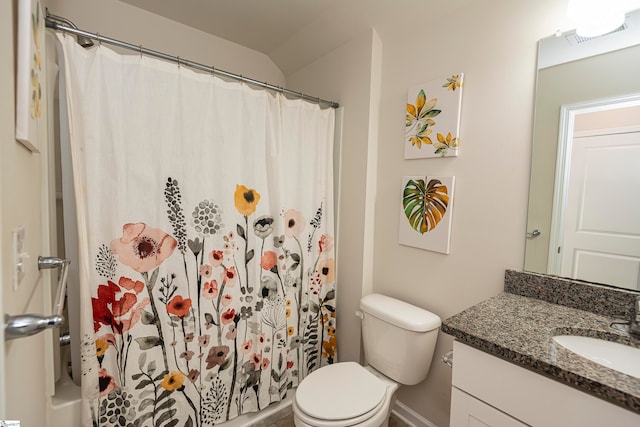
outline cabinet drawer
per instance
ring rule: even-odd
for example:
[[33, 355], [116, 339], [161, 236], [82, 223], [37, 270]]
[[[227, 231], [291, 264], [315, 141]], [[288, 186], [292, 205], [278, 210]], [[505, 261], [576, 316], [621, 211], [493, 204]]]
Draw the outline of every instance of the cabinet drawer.
[[527, 425], [510, 416], [454, 387], [452, 387], [451, 414], [450, 427], [526, 427]]

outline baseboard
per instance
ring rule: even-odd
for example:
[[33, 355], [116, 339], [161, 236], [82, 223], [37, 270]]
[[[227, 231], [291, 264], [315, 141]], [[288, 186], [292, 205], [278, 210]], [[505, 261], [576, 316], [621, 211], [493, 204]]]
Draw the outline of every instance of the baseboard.
[[394, 407], [391, 412], [399, 419], [406, 424], [411, 427], [437, 427], [435, 424], [426, 419], [416, 412], [401, 402], [397, 400]]

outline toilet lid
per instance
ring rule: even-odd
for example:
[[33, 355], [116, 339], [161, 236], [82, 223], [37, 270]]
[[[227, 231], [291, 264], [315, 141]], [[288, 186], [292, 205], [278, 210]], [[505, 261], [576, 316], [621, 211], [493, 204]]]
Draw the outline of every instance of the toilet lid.
[[386, 393], [386, 385], [373, 374], [355, 362], [343, 362], [326, 366], [308, 375], [298, 386], [295, 396], [297, 406], [309, 416], [326, 420], [342, 420], [357, 417], [370, 411], [380, 404]]

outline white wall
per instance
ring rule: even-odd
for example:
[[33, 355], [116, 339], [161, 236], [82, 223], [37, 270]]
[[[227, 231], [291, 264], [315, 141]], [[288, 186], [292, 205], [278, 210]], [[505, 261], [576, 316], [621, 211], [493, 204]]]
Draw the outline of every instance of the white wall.
[[[1, 294], [0, 318], [4, 326], [4, 316], [28, 313], [44, 313], [43, 300], [43, 289], [46, 283], [38, 272], [36, 265], [38, 255], [44, 255], [41, 216], [41, 179], [44, 172], [43, 155], [32, 153], [15, 139], [14, 122], [15, 115], [14, 44], [17, 38], [14, 18], [17, 14], [17, 1], [0, 1], [0, 92], [0, 189], [0, 237], [1, 251], [0, 278]], [[0, 362], [5, 361], [0, 367], [0, 419], [20, 419], [23, 425], [44, 426], [46, 397], [44, 384], [45, 372], [43, 335], [6, 342], [0, 333]], [[25, 265], [26, 275], [18, 289], [14, 291], [12, 284], [13, 265], [11, 232], [23, 225], [26, 231], [25, 250], [30, 256]], [[46, 151], [46, 141], [42, 140], [39, 145]]]
[[[371, 274], [352, 275], [357, 269], [340, 256], [338, 288], [350, 298], [339, 302], [343, 307], [338, 331], [339, 343], [348, 348], [347, 356], [353, 356], [352, 346], [358, 338], [351, 312], [357, 293], [367, 288], [362, 278], [372, 277], [373, 290], [409, 301], [445, 318], [502, 291], [504, 269], [523, 267], [536, 65], [537, 40], [568, 28], [565, 16], [566, 2], [554, 0], [531, 1], [487, 0], [474, 2], [436, 21], [429, 21], [429, 2], [413, 3], [415, 22], [408, 22], [391, 13], [375, 25], [381, 41], [382, 76], [379, 117], [368, 116], [378, 127], [378, 160], [375, 183], [367, 180], [358, 194], [348, 193], [359, 201], [352, 206], [359, 211], [341, 212], [340, 225], [342, 231], [348, 219], [370, 215], [360, 197], [375, 198], [374, 254]], [[413, 160], [403, 160], [404, 115], [408, 87], [461, 71], [465, 73], [461, 126], [460, 156], [456, 158]], [[454, 175], [456, 179], [451, 255], [444, 255], [397, 244], [401, 194], [400, 181], [404, 175]], [[344, 138], [344, 149], [365, 150], [369, 123], [350, 123], [347, 113], [366, 120], [376, 96], [358, 98], [353, 92], [351, 71], [370, 76], [362, 67], [361, 57], [354, 46], [350, 55], [328, 54], [299, 71], [286, 75], [289, 86], [340, 102], [345, 107], [345, 133], [349, 127], [357, 139]], [[438, 360], [451, 346], [452, 338], [441, 333], [428, 380], [418, 385], [400, 389], [399, 399], [431, 422], [444, 427], [449, 421], [451, 370]], [[352, 248], [348, 255], [353, 261], [363, 257], [368, 248], [362, 240], [346, 242], [344, 233], [341, 244]], [[365, 171], [350, 164], [343, 160], [343, 180], [365, 179]], [[366, 155], [362, 153], [357, 160], [362, 167]], [[377, 194], [370, 194], [366, 188], [377, 188]], [[340, 52], [349, 47], [348, 43], [335, 50]], [[362, 48], [361, 55], [374, 55]], [[354, 232], [353, 239], [362, 238]], [[345, 74], [333, 74], [332, 69]]]
[[290, 87], [302, 88], [306, 93], [323, 93], [324, 99], [339, 100], [344, 109], [340, 177], [340, 196], [337, 226], [338, 240], [337, 245], [338, 263], [337, 290], [338, 295], [337, 316], [339, 360], [360, 361], [360, 322], [353, 313], [358, 309], [361, 296], [372, 292], [371, 276], [373, 257], [374, 212], [377, 145], [376, 109], [379, 105], [380, 77], [380, 41], [375, 31], [368, 30], [355, 37], [347, 43], [286, 78]]
[[51, 13], [71, 20], [81, 29], [107, 36], [190, 60], [277, 85], [284, 86], [285, 81], [282, 73], [269, 57], [261, 53], [149, 12], [116, 0], [43, 0]]

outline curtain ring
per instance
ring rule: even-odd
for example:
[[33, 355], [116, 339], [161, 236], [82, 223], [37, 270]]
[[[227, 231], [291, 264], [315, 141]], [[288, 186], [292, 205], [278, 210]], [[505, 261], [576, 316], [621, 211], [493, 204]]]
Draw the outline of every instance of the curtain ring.
[[212, 71], [211, 72], [212, 76], [215, 76], [215, 71], [216, 73], [215, 68], [215, 66], [212, 66], [211, 69]]
[[177, 56], [177, 63], [179, 69], [181, 66], [181, 60], [179, 56]]
[[102, 44], [102, 42], [100, 34], [97, 31], [96, 34], [96, 38], [98, 42], [99, 46], [103, 45]]
[[143, 56], [142, 46], [140, 43], [139, 48], [139, 50], [140, 58], [144, 57]]

